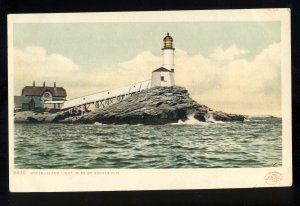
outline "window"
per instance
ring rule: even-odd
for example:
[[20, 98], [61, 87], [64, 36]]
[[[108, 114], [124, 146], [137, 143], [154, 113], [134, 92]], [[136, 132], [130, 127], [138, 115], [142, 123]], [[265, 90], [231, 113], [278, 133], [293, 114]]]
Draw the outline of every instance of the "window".
[[172, 42], [171, 41], [167, 41], [166, 43], [166, 47], [167, 47], [171, 48], [172, 46]]
[[172, 48], [172, 41], [170, 40], [166, 40], [164, 43], [164, 47], [167, 48]]
[[52, 94], [48, 91], [46, 91], [43, 95], [44, 98], [47, 99], [51, 99], [52, 98]]
[[161, 81], [164, 81], [164, 76], [161, 76]]

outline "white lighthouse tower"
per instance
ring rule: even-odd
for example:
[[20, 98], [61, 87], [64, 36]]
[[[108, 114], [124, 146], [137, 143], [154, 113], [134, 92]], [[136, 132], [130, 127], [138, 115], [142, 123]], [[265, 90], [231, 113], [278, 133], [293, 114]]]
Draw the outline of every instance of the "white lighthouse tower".
[[175, 48], [173, 48], [173, 38], [167, 32], [167, 36], [165, 36], [163, 40], [164, 45], [163, 43], [162, 53], [163, 63], [162, 67], [159, 68], [153, 71], [152, 74], [151, 87], [160, 86], [167, 86], [165, 87], [173, 86], [175, 85], [175, 81], [174, 64], [174, 52]]

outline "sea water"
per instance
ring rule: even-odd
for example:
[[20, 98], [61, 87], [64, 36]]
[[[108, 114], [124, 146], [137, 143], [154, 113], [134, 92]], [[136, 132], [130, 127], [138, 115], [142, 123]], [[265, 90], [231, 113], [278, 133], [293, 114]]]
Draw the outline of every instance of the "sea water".
[[15, 168], [24, 169], [86, 169], [115, 168], [253, 168], [282, 166], [282, 123], [281, 118], [267, 117], [251, 117], [242, 122], [227, 122], [203, 123], [190, 120], [185, 123], [181, 122], [167, 125], [105, 125], [98, 123], [92, 125], [76, 124], [15, 124], [14, 139], [14, 162]]

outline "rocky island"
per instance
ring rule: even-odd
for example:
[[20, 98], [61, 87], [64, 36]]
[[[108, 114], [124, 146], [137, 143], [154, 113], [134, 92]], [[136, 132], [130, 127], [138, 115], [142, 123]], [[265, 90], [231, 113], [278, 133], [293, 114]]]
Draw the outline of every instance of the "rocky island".
[[185, 88], [177, 86], [172, 86], [170, 87], [156, 87], [136, 93], [122, 101], [101, 109], [96, 109], [91, 112], [87, 112], [81, 115], [81, 113], [68, 110], [54, 113], [44, 112], [35, 112], [29, 111], [17, 112], [14, 117], [14, 122], [43, 123], [67, 123], [92, 124], [96, 122], [104, 124], [161, 124], [176, 123], [180, 121], [184, 122], [190, 118], [196, 119], [201, 122], [205, 122], [222, 121], [226, 122], [231, 121], [244, 121], [245, 115], [229, 114], [219, 111], [215, 111], [208, 107], [198, 103], [189, 97], [189, 93]]

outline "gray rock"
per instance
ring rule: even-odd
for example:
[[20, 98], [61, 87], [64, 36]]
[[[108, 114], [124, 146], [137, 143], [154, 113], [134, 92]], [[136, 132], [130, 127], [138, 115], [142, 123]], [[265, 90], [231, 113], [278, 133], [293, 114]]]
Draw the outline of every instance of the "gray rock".
[[68, 118], [75, 117], [79, 115], [78, 113], [73, 113], [69, 111], [62, 111], [54, 113], [44, 112], [22, 111], [24, 112], [17, 112], [14, 117], [14, 122], [19, 123], [54, 123], [59, 122]]
[[31, 123], [43, 122], [44, 120], [47, 116], [47, 114], [34, 112], [32, 111], [25, 111], [23, 112], [17, 112], [14, 116], [14, 121], [17, 122], [22, 122], [29, 123], [33, 122]]
[[216, 121], [221, 121], [225, 122], [232, 121], [244, 121], [245, 117], [246, 116], [233, 114], [228, 114], [221, 111], [213, 111], [208, 113], [208, 114], [213, 116], [211, 117]]
[[221, 112], [215, 112], [207, 106], [198, 104], [197, 102], [190, 98], [186, 89], [181, 87], [175, 86], [173, 87], [156, 87], [136, 94], [120, 102], [103, 109], [94, 111], [83, 116], [74, 121], [77, 123], [88, 123], [88, 124], [96, 122], [107, 124], [115, 123], [116, 124], [162, 124], [178, 122], [180, 120], [185, 121], [188, 115], [193, 114], [196, 119], [200, 121], [208, 121], [208, 112], [216, 121], [243, 121], [245, 116], [239, 115], [228, 114]]

